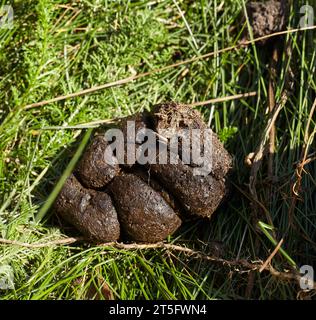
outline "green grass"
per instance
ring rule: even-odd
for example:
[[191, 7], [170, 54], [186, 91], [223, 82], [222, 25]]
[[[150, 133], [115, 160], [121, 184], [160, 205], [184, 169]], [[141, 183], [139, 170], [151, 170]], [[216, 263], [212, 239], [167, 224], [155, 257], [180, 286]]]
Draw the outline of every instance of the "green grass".
[[[11, 2], [14, 9], [14, 29], [0, 29], [0, 237], [30, 243], [36, 242], [45, 243], [68, 234], [66, 229], [61, 227], [53, 212], [47, 209], [54, 189], [71, 159], [75, 156], [86, 131], [72, 128], [79, 124], [125, 116], [167, 100], [189, 103], [256, 90], [259, 96], [199, 108], [214, 131], [218, 133], [235, 159], [234, 186], [230, 200], [221, 207], [211, 221], [204, 221], [185, 226], [168, 241], [207, 252], [209, 242], [216, 240], [225, 243], [224, 257], [228, 259], [265, 260], [283, 236], [284, 255], [276, 255], [271, 264], [280, 271], [290, 269], [289, 256], [298, 266], [315, 263], [316, 219], [316, 164], [314, 160], [305, 166], [299, 200], [295, 205], [293, 219], [295, 228], [289, 228], [289, 213], [291, 206], [291, 185], [295, 180], [295, 163], [300, 160], [309, 113], [315, 97], [316, 44], [314, 31], [305, 31], [284, 36], [291, 41], [292, 56], [290, 61], [294, 74], [294, 87], [276, 122], [276, 151], [274, 163], [275, 184], [267, 183], [267, 157], [264, 158], [258, 176], [257, 191], [258, 199], [267, 209], [273, 222], [277, 238], [273, 239], [253, 224], [251, 203], [247, 186], [250, 170], [244, 163], [245, 156], [256, 149], [267, 121], [268, 51], [252, 46], [241, 48], [148, 76], [121, 86], [32, 109], [24, 110], [23, 106], [130, 76], [134, 72], [141, 73], [236, 44], [241, 38], [242, 27], [240, 18], [245, 2], [241, 0], [220, 0], [176, 1], [185, 14], [185, 22], [173, 0], [157, 1], [84, 1], [21, 0]], [[9, 265], [14, 269], [15, 290], [0, 290], [1, 299], [83, 299], [90, 285], [100, 286], [100, 278], [105, 281], [117, 299], [245, 299], [248, 276], [222, 266], [165, 250], [130, 251], [78, 243], [70, 246], [51, 246], [43, 248], [28, 248], [10, 245], [0, 245], [0, 265]], [[299, 290], [296, 284], [283, 282], [264, 273], [256, 273], [251, 297], [259, 299], [295, 299]], [[287, 61], [283, 53], [277, 80], [276, 99], [280, 99], [288, 67]], [[299, 10], [304, 1], [294, 1], [289, 24], [292, 28], [298, 27], [300, 17]], [[311, 141], [308, 154], [315, 152], [315, 142]], [[315, 114], [310, 124], [310, 133], [315, 129]], [[36, 217], [44, 217], [39, 222]], [[258, 251], [256, 241], [260, 244]]]

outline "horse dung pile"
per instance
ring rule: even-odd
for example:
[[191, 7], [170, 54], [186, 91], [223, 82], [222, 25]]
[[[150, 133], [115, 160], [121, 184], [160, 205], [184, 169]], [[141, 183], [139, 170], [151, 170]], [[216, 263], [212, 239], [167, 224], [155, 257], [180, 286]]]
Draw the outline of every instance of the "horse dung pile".
[[[161, 241], [176, 231], [185, 220], [191, 217], [210, 218], [229, 192], [228, 177], [232, 167], [232, 158], [215, 135], [205, 124], [200, 113], [188, 106], [174, 103], [155, 105], [151, 112], [141, 112], [118, 121], [117, 127], [106, 130], [102, 133], [98, 132], [86, 149], [74, 171], [66, 181], [55, 202], [54, 208], [57, 214], [75, 227], [87, 238], [94, 242], [127, 241], [150, 243]], [[199, 157], [195, 157], [197, 147], [199, 147]], [[113, 141], [113, 135], [120, 133]]]

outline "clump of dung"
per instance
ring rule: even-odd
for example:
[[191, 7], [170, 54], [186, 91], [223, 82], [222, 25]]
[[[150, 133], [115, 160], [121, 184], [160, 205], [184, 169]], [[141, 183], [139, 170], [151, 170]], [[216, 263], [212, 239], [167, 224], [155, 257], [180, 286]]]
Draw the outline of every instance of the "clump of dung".
[[[287, 2], [283, 1], [269, 0], [270, 1], [256, 2], [251, 2], [247, 3], [246, 7], [247, 13], [251, 27], [252, 27], [253, 37], [257, 38], [265, 36], [284, 30], [286, 25], [288, 13], [288, 9]], [[263, 40], [259, 43], [264, 44], [267, 42]], [[249, 38], [248, 34], [246, 38]]]
[[72, 174], [66, 181], [55, 203], [55, 209], [58, 214], [69, 223], [75, 226], [79, 231], [92, 240], [105, 242], [118, 240], [120, 236], [120, 222], [119, 224], [117, 213], [110, 196], [106, 193], [84, 188], [75, 176]]
[[[155, 242], [162, 241], [178, 229], [186, 217], [210, 218], [228, 193], [228, 178], [229, 172], [232, 167], [232, 158], [213, 132], [209, 128], [210, 136], [200, 135], [197, 142], [203, 146], [204, 140], [208, 138], [212, 145], [212, 149], [202, 149], [204, 164], [210, 164], [210, 171], [205, 175], [196, 175], [194, 170], [202, 165], [183, 158], [184, 140], [179, 139], [179, 148], [175, 151], [170, 143], [171, 139], [184, 129], [185, 135], [191, 135], [194, 130], [199, 128], [201, 132], [208, 129], [200, 113], [188, 106], [174, 103], [156, 105], [151, 112], [139, 113], [124, 120], [119, 124], [125, 139], [123, 149], [127, 151], [128, 141], [135, 137], [128, 131], [127, 121], [134, 121], [136, 130], [149, 129], [153, 131], [156, 138], [154, 145], [156, 151], [154, 159], [159, 160], [159, 144], [163, 143], [169, 154], [175, 153], [176, 163], [168, 163], [150, 162], [145, 164], [137, 162], [137, 156], [134, 163], [119, 163], [115, 154], [108, 152], [109, 143], [106, 138], [98, 133], [86, 149], [73, 174], [67, 180], [55, 203], [55, 209], [58, 215], [73, 225], [91, 240], [101, 242], [116, 241], [121, 239], [138, 242]], [[136, 138], [135, 156], [141, 147], [144, 140]], [[192, 155], [193, 145], [192, 140], [189, 149]]]

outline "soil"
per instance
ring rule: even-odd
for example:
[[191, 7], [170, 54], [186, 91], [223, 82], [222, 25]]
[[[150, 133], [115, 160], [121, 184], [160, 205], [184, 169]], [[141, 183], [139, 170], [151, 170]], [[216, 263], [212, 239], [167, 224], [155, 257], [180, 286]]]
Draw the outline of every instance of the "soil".
[[[187, 216], [201, 218], [210, 218], [220, 204], [226, 197], [229, 190], [228, 178], [232, 165], [232, 158], [215, 135], [211, 130], [212, 151], [202, 150], [206, 162], [211, 164], [209, 175], [203, 176], [194, 174], [194, 169], [200, 165], [184, 161], [181, 157], [182, 142], [177, 152], [177, 164], [161, 164], [149, 163], [142, 165], [136, 162], [125, 165], [119, 164], [114, 155], [107, 155], [111, 161], [110, 166], [104, 158], [104, 152], [108, 144], [104, 136], [98, 134], [93, 140], [84, 153], [73, 175], [69, 177], [57, 199], [55, 205], [56, 212], [80, 231], [91, 239], [104, 242], [122, 239], [139, 242], [156, 242], [161, 241], [176, 231]], [[136, 124], [136, 130], [146, 128], [154, 130], [157, 135], [157, 145], [162, 139], [171, 153], [169, 140], [182, 129], [188, 129], [189, 134], [193, 129], [208, 129], [200, 113], [188, 106], [174, 103], [156, 105], [151, 112], [143, 112], [127, 118], [119, 124], [125, 138], [129, 135], [126, 130], [128, 121], [134, 120]], [[137, 141], [136, 151], [143, 141]], [[127, 149], [126, 138], [124, 149]], [[169, 129], [167, 134], [164, 129]], [[203, 142], [203, 134], [200, 141]]]

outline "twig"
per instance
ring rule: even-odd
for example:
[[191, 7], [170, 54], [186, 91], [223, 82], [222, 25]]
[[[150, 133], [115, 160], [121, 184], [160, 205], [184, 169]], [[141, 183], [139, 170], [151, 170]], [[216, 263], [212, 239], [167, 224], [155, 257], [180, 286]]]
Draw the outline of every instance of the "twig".
[[[268, 151], [268, 176], [272, 181], [273, 171], [273, 164], [275, 148], [275, 135], [276, 129], [275, 122], [280, 112], [287, 102], [289, 94], [288, 90], [293, 86], [291, 82], [289, 82], [287, 87], [283, 90], [280, 101], [276, 106], [274, 86], [277, 71], [276, 69], [278, 58], [278, 53], [277, 44], [273, 44], [273, 53], [271, 59], [270, 66], [269, 89], [268, 99], [269, 119], [257, 150], [253, 154], [254, 160], [252, 164], [249, 182], [249, 189], [253, 199], [251, 204], [253, 208], [253, 217], [252, 217], [254, 226], [256, 227], [259, 219], [259, 208], [257, 204], [259, 202], [256, 189], [257, 175], [263, 159], [264, 153]], [[246, 290], [246, 294], [250, 299], [254, 284], [254, 273], [250, 273]], [[264, 214], [266, 219], [271, 226], [273, 226], [272, 216], [268, 210], [264, 210]], [[256, 255], [259, 253], [260, 245], [259, 237], [256, 237], [254, 250]], [[290, 59], [291, 51], [287, 50], [287, 59]], [[272, 232], [273, 239], [276, 239], [276, 235], [273, 227]], [[270, 199], [269, 192], [268, 190], [268, 199]], [[267, 201], [267, 208], [270, 202]], [[289, 43], [287, 43], [287, 48], [289, 48]], [[267, 151], [267, 142], [269, 142]]]
[[99, 86], [95, 86], [81, 91], [65, 95], [59, 96], [55, 98], [50, 99], [24, 106], [23, 109], [26, 110], [31, 108], [43, 106], [52, 103], [57, 102], [68, 99], [77, 97], [95, 92], [104, 89], [121, 85], [132, 81], [138, 79], [141, 75], [140, 73], [139, 75], [133, 76], [109, 83], [104, 84]]
[[279, 250], [281, 246], [282, 245], [284, 240], [282, 238], [271, 254], [263, 264], [259, 270], [260, 274], [264, 269], [265, 271], [265, 269], [272, 260], [273, 258]]
[[69, 238], [66, 238], [50, 241], [43, 243], [27, 243], [14, 240], [11, 240], [0, 238], [0, 244], [3, 244], [12, 245], [35, 249], [36, 248], [42, 248], [46, 247], [55, 246], [68, 245], [85, 239], [81, 238], [67, 237]]
[[[268, 138], [271, 138], [270, 134], [273, 129], [275, 125], [275, 122], [280, 112], [287, 102], [290, 93], [294, 86], [293, 73], [289, 63], [289, 68], [288, 73], [285, 77], [285, 86], [281, 95], [280, 100], [276, 105], [274, 105], [269, 115], [269, 119], [259, 145], [256, 151], [252, 154], [251, 158], [253, 158], [253, 163], [251, 168], [251, 172], [249, 182], [249, 189], [252, 196], [257, 202], [258, 200], [255, 185], [256, 187], [257, 174], [261, 165], [262, 160], [266, 149], [265, 149]], [[285, 45], [286, 49], [286, 55], [287, 61], [291, 59], [292, 52], [291, 47], [289, 42]], [[269, 224], [273, 225], [269, 214], [267, 217]]]
[[206, 104], [211, 104], [233, 100], [249, 97], [252, 97], [257, 95], [257, 92], [253, 91], [254, 92], [251, 92], [229, 96], [217, 98], [212, 99], [204, 101], [187, 104], [192, 107], [201, 106], [208, 105]]
[[[261, 165], [265, 150], [266, 150], [266, 144], [279, 113], [287, 102], [288, 96], [287, 90], [285, 90], [282, 95], [280, 103], [275, 107], [272, 113], [271, 113], [262, 138], [258, 147], [254, 154], [254, 158], [249, 179], [249, 190], [253, 200], [252, 202], [253, 212], [253, 223], [255, 228], [259, 219], [258, 214], [258, 207], [257, 203], [259, 202], [256, 190], [257, 174]], [[248, 284], [246, 292], [246, 296], [250, 298], [253, 287], [254, 281], [254, 273], [249, 273]], [[264, 210], [265, 216], [270, 225], [273, 226], [273, 222], [269, 211]], [[259, 250], [260, 242], [257, 236], [255, 243], [256, 255]], [[273, 230], [273, 237], [276, 238]]]
[[143, 73], [138, 74], [119, 80], [90, 88], [73, 93], [56, 97], [48, 100], [44, 100], [40, 102], [33, 103], [22, 107], [25, 111], [26, 110], [36, 107], [40, 107], [52, 103], [72, 98], [81, 96], [86, 94], [90, 94], [104, 89], [117, 86], [128, 83], [141, 78], [160, 72], [164, 71], [183, 65], [188, 64], [193, 62], [211, 57], [226, 52], [232, 51], [239, 48], [270, 38], [306, 30], [311, 30], [316, 29], [316, 25], [313, 26], [287, 30], [256, 38], [252, 40], [243, 41], [236, 45], [211, 52], [176, 63], [159, 68]]
[[[269, 77], [268, 104], [269, 113], [272, 113], [275, 107], [275, 81], [277, 73], [278, 51], [277, 44], [273, 44], [273, 51], [270, 63]], [[272, 182], [273, 174], [273, 165], [275, 149], [275, 148], [276, 127], [274, 123], [269, 134], [269, 146], [268, 173], [268, 177]], [[269, 197], [267, 198], [270, 198], [270, 194]]]
[[304, 167], [307, 163], [307, 159], [309, 147], [312, 141], [313, 135], [315, 134], [314, 130], [313, 132], [309, 133], [309, 129], [312, 118], [314, 113], [316, 109], [316, 99], [315, 99], [309, 114], [308, 120], [305, 131], [304, 136], [304, 143], [301, 155], [301, 158], [297, 165], [296, 170], [296, 175], [297, 179], [292, 188], [294, 196], [295, 194], [297, 197], [300, 190], [302, 177], [303, 170], [304, 172]]
[[[203, 260], [221, 264], [223, 266], [234, 268], [234, 271], [240, 273], [248, 273], [254, 271], [260, 271], [263, 265], [262, 261], [252, 262], [243, 259], [235, 260], [229, 260], [209, 255], [207, 255], [200, 251], [196, 251], [187, 247], [173, 244], [160, 242], [151, 244], [139, 244], [133, 243], [127, 244], [115, 242], [110, 242], [106, 243], [98, 244], [99, 247], [108, 247], [121, 250], [141, 250], [162, 249], [184, 253], [192, 257]], [[66, 245], [85, 240], [83, 237], [74, 238], [76, 237], [70, 237], [43, 243], [27, 243], [0, 238], [0, 244], [20, 246], [30, 248], [39, 248], [48, 247], [56, 245]], [[264, 266], [264, 271], [268, 272], [273, 276], [283, 281], [292, 281], [299, 282], [301, 278], [300, 274], [294, 271], [290, 272], [281, 272], [276, 270], [270, 265]], [[316, 284], [314, 281], [313, 287], [316, 291]]]
[[[80, 130], [90, 128], [97, 128], [102, 125], [106, 124], [117, 123], [125, 118], [118, 118], [109, 119], [90, 121], [92, 122], [81, 123], [76, 125], [66, 126], [50, 126], [44, 127], [38, 130]], [[194, 103], [188, 104], [188, 106], [193, 107], [200, 106], [222, 102], [243, 98], [255, 96], [257, 95], [257, 92], [250, 92], [248, 93], [238, 94], [231, 96], [222, 97]]]
[[[251, 194], [255, 201], [258, 202], [258, 198], [256, 190], [257, 173], [258, 173], [264, 155], [265, 149], [266, 144], [269, 137], [270, 132], [273, 127], [278, 116], [280, 112], [285, 105], [288, 99], [288, 94], [287, 90], [284, 90], [280, 102], [276, 106], [270, 116], [263, 134], [263, 136], [255, 153], [254, 154], [249, 181], [249, 189]], [[267, 217], [270, 224], [273, 225], [271, 219], [272, 218]]]
[[294, 217], [294, 212], [299, 194], [301, 190], [302, 177], [305, 165], [311, 161], [308, 159], [308, 155], [309, 147], [312, 141], [312, 139], [315, 134], [315, 128], [310, 134], [309, 130], [310, 124], [312, 120], [313, 115], [316, 109], [316, 99], [315, 99], [310, 111], [305, 131], [304, 136], [304, 144], [302, 149], [301, 158], [296, 167], [295, 173], [296, 177], [296, 181], [292, 185], [291, 191], [292, 193], [292, 197], [291, 204], [289, 212], [289, 226], [295, 227], [293, 223]]

